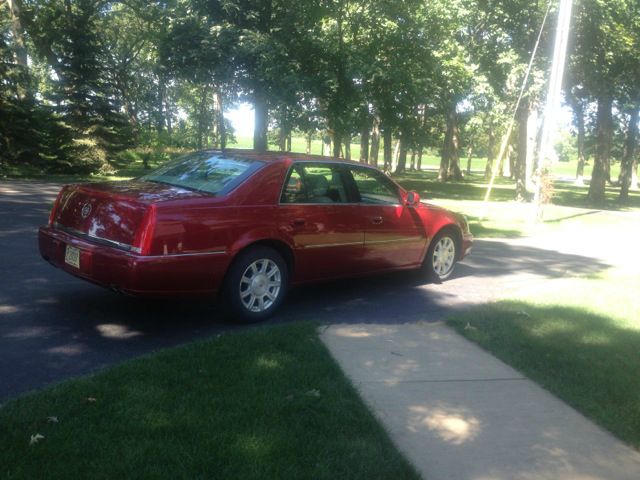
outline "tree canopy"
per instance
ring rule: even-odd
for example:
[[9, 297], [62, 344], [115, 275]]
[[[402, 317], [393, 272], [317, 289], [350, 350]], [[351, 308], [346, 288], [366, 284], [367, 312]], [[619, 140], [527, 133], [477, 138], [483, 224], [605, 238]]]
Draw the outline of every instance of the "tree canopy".
[[[539, 110], [549, 67], [556, 3], [519, 0], [331, 0], [286, 2], [282, 0], [0, 0], [0, 167], [28, 162], [48, 171], [109, 171], [123, 150], [135, 146], [169, 146], [186, 148], [227, 147], [233, 143], [234, 133], [223, 113], [243, 101], [253, 104], [255, 115], [254, 149], [290, 149], [292, 135], [321, 138], [331, 147], [325, 153], [350, 158], [352, 141], [360, 142], [360, 161], [378, 164], [381, 148], [383, 167], [401, 172], [428, 148], [441, 154], [440, 180], [461, 179], [460, 152], [464, 149], [487, 157], [487, 176], [493, 167], [517, 181], [519, 197], [525, 198], [534, 155], [531, 114]], [[593, 155], [595, 167], [589, 195], [593, 201], [602, 201], [612, 161], [622, 162], [621, 185], [628, 191], [637, 163], [636, 139], [640, 96], [640, 7], [637, 0], [580, 0], [574, 11], [565, 96], [574, 113], [578, 156], [583, 160]], [[492, 164], [548, 7], [550, 19], [542, 32], [540, 49], [517, 116], [518, 126], [510, 140], [515, 154], [500, 165]]]

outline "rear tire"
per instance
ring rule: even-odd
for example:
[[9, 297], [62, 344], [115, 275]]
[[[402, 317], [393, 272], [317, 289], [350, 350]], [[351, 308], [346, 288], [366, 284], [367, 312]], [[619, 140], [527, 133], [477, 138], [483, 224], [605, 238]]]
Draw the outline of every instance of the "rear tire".
[[287, 264], [279, 253], [272, 248], [260, 246], [256, 246], [239, 254], [231, 266], [225, 279], [222, 293], [229, 315], [233, 321], [240, 323], [254, 323], [264, 320], [273, 314], [282, 302], [287, 290], [289, 279]]
[[454, 232], [449, 229], [438, 232], [431, 242], [426, 256], [424, 262], [424, 268], [428, 277], [431, 281], [439, 283], [450, 277], [457, 263], [459, 246]]

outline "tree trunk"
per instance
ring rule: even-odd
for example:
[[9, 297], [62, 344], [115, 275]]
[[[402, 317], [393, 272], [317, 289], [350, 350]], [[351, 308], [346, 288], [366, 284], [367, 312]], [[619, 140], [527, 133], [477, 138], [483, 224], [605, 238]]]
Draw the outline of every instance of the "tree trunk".
[[283, 125], [284, 122], [281, 121], [281, 123], [280, 127], [278, 131], [278, 145], [279, 151], [283, 152], [286, 151], [286, 138], [287, 136], [286, 131]]
[[216, 120], [218, 137], [219, 141], [219, 145], [221, 149], [225, 149], [227, 141], [226, 126], [224, 118], [224, 106], [222, 96], [219, 90], [214, 91], [214, 102], [216, 106], [215, 118]]
[[404, 134], [401, 134], [401, 138], [398, 141], [398, 151], [399, 149], [398, 159], [395, 172], [396, 174], [400, 174], [406, 171], [406, 167], [407, 153], [406, 143]]
[[610, 177], [610, 154], [612, 139], [612, 100], [610, 96], [605, 94], [598, 98], [597, 122], [596, 127], [596, 152], [590, 185], [588, 195], [589, 200], [596, 204], [601, 204], [605, 202], [605, 193], [606, 183]]
[[458, 181], [463, 179], [463, 175], [460, 168], [459, 149], [459, 139], [458, 118], [455, 104], [450, 113], [450, 120], [452, 123], [452, 130], [449, 163], [449, 178], [452, 178]]
[[291, 148], [292, 142], [292, 137], [291, 130], [289, 130], [286, 140], [286, 151], [290, 152], [292, 147]]
[[450, 150], [451, 139], [452, 133], [452, 126], [447, 115], [446, 130], [445, 135], [442, 147], [440, 165], [438, 175], [438, 181], [447, 181], [448, 179], [449, 166]]
[[344, 158], [347, 160], [351, 160], [351, 136], [347, 135], [344, 141], [344, 150], [345, 148], [344, 154]]
[[627, 133], [625, 141], [621, 165], [620, 182], [621, 188], [619, 196], [619, 201], [625, 204], [628, 200], [629, 189], [631, 185], [633, 166], [637, 144], [639, 111], [640, 107], [637, 103], [631, 111]]
[[161, 135], [164, 130], [165, 122], [164, 108], [165, 102], [164, 103], [165, 93], [166, 89], [165, 78], [163, 74], [158, 74], [158, 94], [156, 108], [157, 108], [156, 123], [156, 130], [159, 136]]
[[442, 149], [438, 180], [445, 181], [452, 177], [457, 180], [462, 179], [462, 174], [459, 165], [459, 135], [457, 123], [457, 119], [456, 102], [452, 102], [449, 106], [446, 117], [446, 131]]
[[370, 164], [377, 167], [378, 163], [379, 152], [380, 140], [380, 136], [379, 119], [376, 115], [373, 120], [372, 130], [371, 137], [371, 143], [369, 159]]
[[[529, 114], [527, 126], [527, 145], [525, 165], [525, 170], [526, 188], [529, 192], [535, 190], [536, 186], [533, 180], [534, 169], [538, 167], [538, 162], [536, 158], [536, 147], [539, 143], [539, 139], [537, 134], [538, 112], [531, 104], [529, 107]], [[539, 167], [541, 168], [546, 165], [540, 163]]]
[[[493, 120], [491, 119], [489, 125], [488, 134], [487, 161], [484, 176], [486, 180], [492, 176], [493, 163], [495, 160], [495, 133], [494, 129]], [[499, 167], [500, 166], [494, 166]]]
[[369, 162], [369, 153], [370, 131], [370, 124], [369, 117], [368, 114], [362, 124], [360, 139], [360, 152], [359, 161], [366, 164]]
[[416, 151], [414, 150], [411, 151], [410, 169], [411, 171], [415, 171], [416, 169]]
[[515, 178], [515, 161], [514, 146], [512, 142], [510, 142], [507, 147], [506, 153], [502, 160], [499, 167], [501, 176], [507, 178], [514, 180]]
[[256, 87], [254, 90], [254, 126], [253, 149], [259, 152], [263, 152], [268, 150], [268, 141], [267, 137], [268, 127], [268, 109], [267, 102], [261, 87]]
[[528, 194], [526, 187], [526, 178], [528, 143], [528, 128], [529, 112], [530, 106], [528, 101], [524, 100], [521, 104], [517, 112], [518, 118], [518, 134], [517, 153], [514, 170], [516, 186], [516, 201], [526, 201]]
[[11, 30], [13, 38], [14, 51], [17, 63], [25, 68], [28, 67], [28, 59], [25, 41], [24, 38], [24, 29], [22, 23], [22, 0], [8, 0], [8, 4], [11, 17]]
[[306, 153], [307, 155], [311, 154], [312, 140], [312, 135], [310, 132], [306, 137]]
[[342, 147], [342, 139], [341, 134], [335, 131], [334, 130], [333, 137], [333, 157], [338, 159], [341, 155]]
[[201, 98], [200, 103], [198, 110], [198, 114], [197, 137], [197, 147], [199, 150], [203, 148], [204, 125], [205, 121], [205, 113], [207, 98], [207, 88], [204, 88], [201, 94]]
[[323, 136], [322, 151], [322, 155], [327, 157], [331, 156], [331, 136], [327, 133]]
[[386, 171], [391, 164], [392, 160], [392, 129], [389, 127], [383, 127], [383, 152], [384, 168]]
[[582, 102], [575, 100], [572, 103], [577, 129], [577, 151], [578, 159], [576, 173], [576, 179], [575, 181], [576, 185], [584, 185], [585, 148], [585, 132], [584, 109]]
[[417, 170], [420, 171], [422, 170], [422, 160], [423, 152], [422, 145], [420, 145], [418, 150], [417, 163]]
[[394, 163], [397, 167], [399, 160], [400, 145], [401, 143], [399, 137], [396, 141], [395, 146], [393, 151], [392, 162], [393, 163], [390, 163], [388, 167], [388, 171], [392, 171]]
[[170, 142], [173, 134], [173, 128], [171, 111], [169, 103], [168, 96], [165, 91], [165, 93], [164, 106], [166, 122], [167, 132]]

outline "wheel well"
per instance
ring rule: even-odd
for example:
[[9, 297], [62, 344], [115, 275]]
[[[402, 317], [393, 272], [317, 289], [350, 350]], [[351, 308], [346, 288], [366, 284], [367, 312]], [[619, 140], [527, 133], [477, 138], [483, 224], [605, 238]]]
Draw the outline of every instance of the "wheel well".
[[455, 260], [460, 260], [462, 257], [462, 234], [460, 229], [457, 225], [453, 224], [447, 224], [435, 233], [434, 237], [443, 232], [451, 232], [453, 235], [455, 241], [458, 254], [458, 258]]
[[266, 239], [257, 241], [248, 245], [247, 245], [237, 252], [232, 262], [242, 253], [257, 246], [265, 246], [273, 249], [279, 253], [285, 261], [289, 272], [289, 278], [292, 278], [295, 265], [293, 253], [290, 247], [282, 241], [270, 239]]

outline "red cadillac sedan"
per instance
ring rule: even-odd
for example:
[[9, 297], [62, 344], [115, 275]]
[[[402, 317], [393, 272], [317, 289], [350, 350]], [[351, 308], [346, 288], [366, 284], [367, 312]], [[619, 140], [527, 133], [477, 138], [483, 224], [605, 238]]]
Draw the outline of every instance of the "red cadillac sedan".
[[404, 269], [423, 269], [432, 280], [441, 281], [451, 276], [455, 264], [471, 250], [472, 238], [464, 216], [420, 202], [418, 193], [406, 191], [378, 169], [354, 162], [288, 153], [259, 154], [249, 151], [229, 150], [193, 152], [133, 181], [68, 185], [62, 188], [51, 211], [49, 223], [39, 229], [39, 247], [43, 259], [73, 275], [126, 294], [150, 296], [219, 295], [236, 320], [250, 322], [265, 319], [278, 308], [291, 285]]

